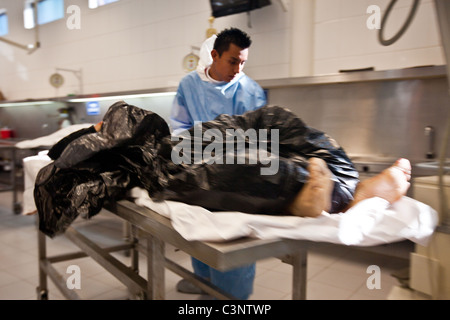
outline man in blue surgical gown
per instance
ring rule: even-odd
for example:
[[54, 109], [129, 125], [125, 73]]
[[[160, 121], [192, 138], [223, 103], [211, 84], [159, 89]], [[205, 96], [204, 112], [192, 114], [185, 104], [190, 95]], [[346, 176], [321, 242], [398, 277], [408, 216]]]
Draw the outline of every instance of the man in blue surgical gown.
[[[178, 135], [183, 131], [192, 127], [195, 122], [203, 122], [212, 120], [221, 114], [240, 115], [248, 111], [256, 109], [266, 105], [266, 96], [263, 89], [253, 80], [243, 73], [243, 69], [248, 57], [249, 48], [251, 44], [251, 38], [244, 32], [235, 28], [230, 28], [206, 40], [201, 49], [200, 54], [201, 58], [197, 70], [190, 73], [181, 80], [174, 101], [170, 121], [172, 135]], [[220, 272], [193, 258], [192, 263], [195, 274], [209, 280], [215, 285], [237, 298], [243, 300], [248, 299], [253, 291], [253, 285], [255, 274], [255, 264], [249, 265], [225, 272]], [[177, 286], [178, 291], [186, 293], [200, 293], [202, 291], [185, 280], [181, 280]]]

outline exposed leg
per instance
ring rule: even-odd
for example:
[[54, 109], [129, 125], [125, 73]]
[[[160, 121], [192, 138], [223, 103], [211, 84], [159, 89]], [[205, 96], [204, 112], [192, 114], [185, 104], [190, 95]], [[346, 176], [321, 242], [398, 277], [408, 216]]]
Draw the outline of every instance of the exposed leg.
[[310, 175], [309, 179], [287, 210], [292, 215], [303, 217], [317, 217], [324, 211], [329, 211], [331, 207], [331, 197], [334, 185], [334, 182], [331, 180], [332, 174], [324, 160], [317, 158], [310, 158], [308, 169]]

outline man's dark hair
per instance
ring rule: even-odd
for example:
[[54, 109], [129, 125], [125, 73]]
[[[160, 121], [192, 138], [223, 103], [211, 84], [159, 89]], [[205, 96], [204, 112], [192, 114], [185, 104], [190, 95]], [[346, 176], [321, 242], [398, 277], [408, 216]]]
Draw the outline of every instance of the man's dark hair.
[[215, 40], [214, 49], [218, 52], [220, 56], [229, 49], [231, 43], [239, 47], [239, 48], [246, 49], [250, 47], [252, 42], [248, 34], [236, 28], [230, 28], [224, 30], [217, 35], [217, 39]]

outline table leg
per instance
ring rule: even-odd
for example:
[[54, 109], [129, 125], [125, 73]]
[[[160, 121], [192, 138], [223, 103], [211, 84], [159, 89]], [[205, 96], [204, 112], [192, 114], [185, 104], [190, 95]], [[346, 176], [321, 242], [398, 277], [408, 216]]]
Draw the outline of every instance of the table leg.
[[12, 203], [13, 208], [13, 212], [16, 214], [20, 214], [22, 209], [21, 205], [18, 201], [17, 191], [17, 180], [16, 173], [17, 175], [16, 166], [16, 148], [12, 146], [11, 151], [11, 163], [12, 161], [11, 170], [11, 181], [13, 196], [13, 205]]
[[38, 236], [38, 254], [39, 260], [38, 258], [39, 276], [39, 286], [37, 289], [38, 299], [41, 300], [48, 300], [47, 274], [46, 273], [41, 265], [46, 258], [46, 236], [41, 232], [40, 232], [38, 228], [37, 232]]
[[138, 230], [136, 226], [132, 225], [131, 224], [130, 237], [130, 238], [126, 240], [132, 244], [133, 244], [133, 248], [131, 250], [131, 266], [132, 270], [138, 274], [139, 274], [139, 255], [138, 244], [139, 240], [138, 235]]
[[160, 239], [150, 235], [148, 235], [147, 242], [148, 280], [148, 284], [147, 291], [148, 299], [155, 300], [165, 300], [165, 254], [165, 247], [164, 242]]
[[290, 263], [293, 267], [293, 275], [292, 300], [306, 300], [307, 282], [307, 249], [302, 249], [297, 253], [290, 256]]

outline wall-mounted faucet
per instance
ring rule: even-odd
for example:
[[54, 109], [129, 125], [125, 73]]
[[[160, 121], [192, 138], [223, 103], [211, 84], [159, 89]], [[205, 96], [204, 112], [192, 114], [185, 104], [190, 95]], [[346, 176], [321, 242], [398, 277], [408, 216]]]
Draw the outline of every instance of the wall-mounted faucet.
[[425, 127], [425, 136], [429, 137], [428, 138], [428, 152], [426, 153], [426, 157], [427, 159], [431, 159], [435, 158], [435, 153], [434, 149], [435, 141], [435, 131], [434, 127], [430, 126], [426, 126], [428, 127]]

